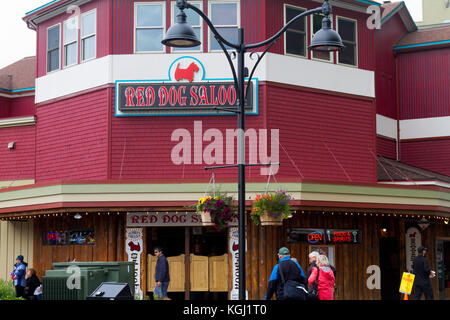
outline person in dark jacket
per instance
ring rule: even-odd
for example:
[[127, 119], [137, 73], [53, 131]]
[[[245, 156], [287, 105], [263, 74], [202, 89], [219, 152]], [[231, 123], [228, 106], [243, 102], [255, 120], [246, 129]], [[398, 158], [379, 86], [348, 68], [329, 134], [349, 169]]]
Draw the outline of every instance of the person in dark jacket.
[[[270, 300], [275, 292], [277, 300], [284, 300], [283, 291], [283, 284], [280, 272], [282, 272], [285, 281], [294, 280], [301, 284], [305, 289], [306, 287], [306, 281], [305, 276], [303, 270], [298, 262], [291, 259], [289, 250], [283, 246], [278, 253], [279, 263], [274, 267], [270, 277], [266, 293], [265, 300]], [[306, 288], [304, 293], [306, 294]]]
[[430, 279], [430, 275], [432, 272], [428, 260], [425, 256], [427, 252], [427, 248], [420, 246], [418, 249], [418, 256], [415, 257], [413, 263], [413, 274], [415, 275], [414, 284], [414, 300], [420, 300], [423, 292], [426, 300], [434, 300], [433, 290]]
[[167, 299], [167, 291], [169, 284], [170, 280], [169, 271], [169, 265], [167, 260], [163, 253], [161, 248], [157, 247], [154, 251], [155, 256], [158, 258], [155, 269], [155, 282], [156, 284], [154, 294], [160, 298]]
[[27, 263], [23, 261], [24, 259], [23, 255], [19, 255], [16, 259], [16, 264], [14, 264], [15, 269], [11, 272], [11, 274], [16, 291], [16, 297], [23, 297], [24, 295], [24, 289], [26, 285], [26, 281], [25, 279], [26, 273]]
[[35, 295], [35, 291], [41, 284], [38, 277], [37, 278], [36, 272], [33, 268], [29, 268], [27, 271], [26, 276], [26, 284], [24, 292], [25, 292], [24, 297], [28, 300], [37, 300], [37, 295]]

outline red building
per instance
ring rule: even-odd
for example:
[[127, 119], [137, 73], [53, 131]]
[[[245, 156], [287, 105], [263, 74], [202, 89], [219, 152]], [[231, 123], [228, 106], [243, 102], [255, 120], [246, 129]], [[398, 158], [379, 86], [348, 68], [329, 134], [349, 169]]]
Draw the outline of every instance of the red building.
[[[34, 227], [33, 264], [41, 276], [57, 261], [116, 261], [131, 259], [129, 243], [139, 243], [137, 288], [145, 295], [152, 290], [152, 247], [163, 244], [175, 273], [169, 291], [175, 299], [190, 298], [193, 292], [207, 292], [209, 297], [235, 298], [234, 227], [221, 232], [203, 226], [190, 207], [211, 188], [211, 172], [203, 169], [207, 165], [235, 164], [236, 117], [213, 108], [234, 105], [237, 101], [225, 57], [202, 20], [194, 15], [187, 17], [203, 44], [189, 50], [165, 48], [160, 42], [177, 12], [174, 1], [83, 0], [74, 2], [60, 0], [29, 12], [23, 19], [37, 34], [35, 102], [19, 110], [32, 110], [33, 126], [1, 128], [1, 123], [14, 117], [13, 109], [0, 107], [0, 141], [16, 141], [16, 147], [0, 156], [11, 163], [1, 174], [5, 181], [24, 180], [24, 186], [0, 190], [0, 219], [27, 221]], [[347, 48], [337, 53], [317, 54], [306, 50], [314, 33], [321, 27], [321, 16], [311, 16], [292, 26], [262, 60], [252, 82], [246, 117], [247, 163], [281, 162], [272, 171], [259, 167], [246, 168], [248, 211], [256, 194], [264, 192], [271, 172], [270, 191], [280, 186], [293, 196], [293, 218], [285, 221], [282, 227], [257, 227], [248, 218], [247, 233], [247, 287], [249, 299], [262, 299], [278, 247], [287, 245], [305, 269], [308, 252], [316, 248], [327, 253], [339, 272], [336, 299], [399, 299], [398, 287], [402, 272], [410, 269], [408, 260], [417, 253], [409, 248], [407, 236], [425, 218], [431, 225], [420, 232], [422, 243], [429, 247], [432, 266], [437, 271], [441, 250], [448, 256], [449, 216], [449, 162], [445, 158], [448, 126], [437, 134], [418, 129], [422, 120], [436, 129], [449, 117], [449, 101], [444, 83], [448, 80], [448, 38], [421, 45], [422, 31], [416, 28], [403, 4], [384, 4], [362, 0], [344, 0], [333, 3], [332, 25], [340, 33]], [[204, 1], [193, 1], [232, 39], [243, 26], [247, 43], [267, 39], [298, 13], [319, 6], [321, 1], [304, 0], [290, 1]], [[355, 243], [326, 242], [318, 244], [292, 239], [291, 234], [309, 231], [355, 232]], [[49, 241], [45, 235], [77, 231], [94, 234], [93, 245]], [[217, 188], [235, 195], [237, 189], [237, 170], [223, 169], [214, 171]], [[370, 4], [381, 10], [381, 29], [368, 28]], [[445, 297], [445, 273], [435, 279], [435, 296]], [[26, 144], [27, 137], [17, 135], [30, 127], [33, 143]], [[257, 59], [248, 52], [245, 65], [251, 69]], [[208, 277], [202, 279], [197, 270], [209, 270]], [[142, 236], [130, 241], [131, 230]], [[21, 161], [19, 153], [28, 153], [27, 161]], [[375, 280], [369, 285], [370, 269]], [[397, 257], [393, 268], [389, 257]], [[352, 269], [356, 258], [362, 263]], [[428, 86], [433, 80], [437, 88]]]

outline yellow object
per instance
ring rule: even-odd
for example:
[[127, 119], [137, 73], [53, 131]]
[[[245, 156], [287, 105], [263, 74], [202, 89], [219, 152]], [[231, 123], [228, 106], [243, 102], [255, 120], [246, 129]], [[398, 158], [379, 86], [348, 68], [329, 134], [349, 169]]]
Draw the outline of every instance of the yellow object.
[[399, 292], [409, 295], [410, 295], [412, 290], [415, 277], [415, 275], [410, 273], [404, 272], [402, 278], [400, 286]]

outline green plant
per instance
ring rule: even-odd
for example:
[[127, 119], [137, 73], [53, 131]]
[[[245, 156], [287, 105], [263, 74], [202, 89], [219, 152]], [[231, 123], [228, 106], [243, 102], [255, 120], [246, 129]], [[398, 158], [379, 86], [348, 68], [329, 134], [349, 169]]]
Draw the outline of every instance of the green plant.
[[12, 280], [7, 281], [5, 280], [1, 280], [0, 278], [0, 300], [26, 300], [22, 298], [17, 298], [16, 295], [15, 288]]
[[260, 218], [265, 211], [274, 217], [282, 217], [282, 219], [288, 219], [291, 215], [291, 208], [289, 202], [291, 200], [291, 196], [287, 194], [284, 190], [280, 190], [273, 193], [266, 194], [262, 195], [260, 194], [256, 195], [253, 204], [251, 212], [251, 218], [256, 225], [258, 225], [261, 223]]
[[229, 222], [233, 220], [236, 216], [235, 209], [234, 211], [232, 206], [233, 198], [224, 194], [219, 193], [215, 195], [209, 195], [205, 197], [201, 197], [198, 202], [196, 206], [197, 211], [201, 214], [209, 213], [211, 217], [211, 221], [214, 223], [215, 227], [219, 230], [223, 229], [227, 227]]

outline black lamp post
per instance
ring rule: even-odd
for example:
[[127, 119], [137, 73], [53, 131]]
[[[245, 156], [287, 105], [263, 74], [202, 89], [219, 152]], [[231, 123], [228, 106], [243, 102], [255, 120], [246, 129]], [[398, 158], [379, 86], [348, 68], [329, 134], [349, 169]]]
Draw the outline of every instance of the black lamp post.
[[[245, 226], [246, 222], [245, 209], [245, 167], [248, 166], [245, 162], [245, 101], [246, 94], [245, 89], [245, 76], [244, 55], [248, 50], [267, 46], [265, 50], [259, 56], [248, 79], [249, 84], [255, 70], [264, 55], [270, 48], [288, 28], [292, 24], [303, 17], [318, 13], [325, 15], [322, 24], [322, 28], [314, 36], [309, 49], [320, 51], [336, 51], [344, 47], [342, 43], [341, 38], [337, 32], [331, 29], [331, 22], [328, 16], [331, 12], [331, 7], [327, 0], [325, 0], [321, 7], [303, 12], [292, 19], [272, 37], [262, 42], [253, 44], [245, 44], [244, 39], [244, 32], [243, 28], [238, 28], [238, 43], [236, 44], [229, 42], [220, 35], [210, 20], [201, 10], [184, 0], [177, 0], [177, 7], [181, 10], [176, 19], [176, 23], [170, 27], [162, 44], [173, 47], [193, 47], [197, 46], [201, 43], [197, 38], [192, 27], [186, 23], [186, 15], [183, 10], [186, 9], [191, 9], [200, 15], [206, 22], [226, 56], [232, 71], [235, 85], [239, 100], [239, 109], [233, 110], [238, 116], [238, 164], [233, 166], [238, 167], [238, 208], [239, 222], [238, 226], [239, 240], [239, 300], [245, 300], [246, 285], [245, 284]], [[237, 75], [230, 55], [224, 45], [226, 45], [236, 50], [237, 58]]]

